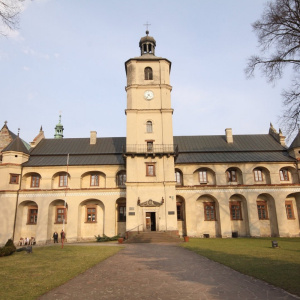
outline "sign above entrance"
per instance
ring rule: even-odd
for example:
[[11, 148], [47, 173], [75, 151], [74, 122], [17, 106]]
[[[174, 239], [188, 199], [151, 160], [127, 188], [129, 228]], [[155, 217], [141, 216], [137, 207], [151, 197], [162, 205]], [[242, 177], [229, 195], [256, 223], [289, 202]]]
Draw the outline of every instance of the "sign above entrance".
[[147, 201], [143, 202], [138, 205], [141, 207], [158, 207], [162, 205], [162, 203], [155, 201], [154, 201], [150, 199]]

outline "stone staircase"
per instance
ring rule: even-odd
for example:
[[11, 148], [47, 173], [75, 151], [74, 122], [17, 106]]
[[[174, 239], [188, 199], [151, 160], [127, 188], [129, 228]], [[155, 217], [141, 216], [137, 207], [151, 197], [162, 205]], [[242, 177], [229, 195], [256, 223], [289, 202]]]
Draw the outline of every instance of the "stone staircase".
[[183, 241], [182, 239], [177, 236], [171, 234], [167, 232], [141, 232], [131, 237], [127, 240], [126, 239], [125, 243], [179, 243]]

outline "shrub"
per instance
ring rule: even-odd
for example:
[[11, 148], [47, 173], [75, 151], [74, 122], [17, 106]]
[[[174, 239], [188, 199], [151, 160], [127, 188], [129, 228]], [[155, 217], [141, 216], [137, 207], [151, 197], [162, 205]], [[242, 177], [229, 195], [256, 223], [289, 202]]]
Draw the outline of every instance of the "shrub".
[[9, 239], [5, 245], [4, 247], [0, 248], [0, 257], [6, 256], [10, 255], [16, 251], [16, 248], [11, 239]]
[[104, 234], [102, 238], [100, 235], [96, 236], [95, 237], [97, 242], [101, 242], [114, 241], [118, 240], [119, 236], [119, 235], [113, 237], [109, 237]]

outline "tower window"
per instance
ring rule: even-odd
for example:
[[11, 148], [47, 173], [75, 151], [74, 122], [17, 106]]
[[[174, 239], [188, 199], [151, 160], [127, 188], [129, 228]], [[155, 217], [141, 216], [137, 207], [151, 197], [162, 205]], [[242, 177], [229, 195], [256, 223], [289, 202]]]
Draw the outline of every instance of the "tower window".
[[152, 128], [152, 122], [151, 121], [147, 121], [146, 126], [147, 133], [152, 133], [153, 129]]
[[146, 67], [144, 71], [145, 76], [145, 80], [153, 80], [153, 72], [151, 67]]

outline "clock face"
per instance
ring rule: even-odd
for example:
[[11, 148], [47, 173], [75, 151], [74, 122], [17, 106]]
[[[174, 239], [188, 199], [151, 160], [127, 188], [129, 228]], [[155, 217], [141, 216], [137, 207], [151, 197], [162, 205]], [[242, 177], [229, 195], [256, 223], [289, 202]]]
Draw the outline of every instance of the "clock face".
[[153, 99], [154, 95], [154, 93], [150, 90], [148, 90], [144, 92], [144, 97], [146, 100], [150, 100]]

